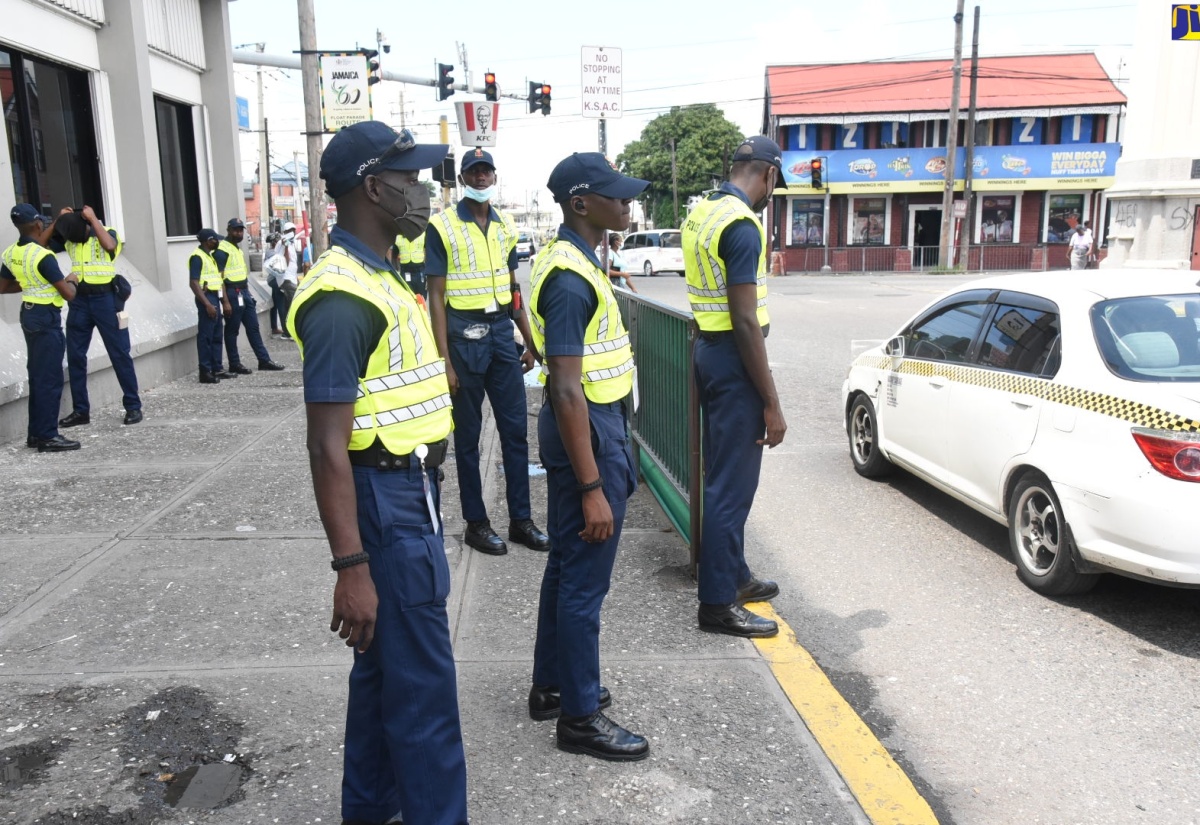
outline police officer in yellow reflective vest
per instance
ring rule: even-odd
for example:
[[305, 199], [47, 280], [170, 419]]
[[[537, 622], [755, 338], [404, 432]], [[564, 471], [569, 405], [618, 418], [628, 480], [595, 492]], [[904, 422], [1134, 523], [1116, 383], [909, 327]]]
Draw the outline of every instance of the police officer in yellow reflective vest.
[[343, 825], [377, 825], [402, 819], [405, 825], [461, 825], [467, 822], [466, 773], [446, 603], [451, 581], [440, 526], [438, 468], [446, 455], [452, 420], [445, 362], [439, 355], [426, 314], [385, 257], [398, 232], [411, 240], [427, 228], [431, 199], [418, 171], [441, 163], [449, 147], [417, 144], [406, 129], [398, 134], [384, 124], [368, 120], [338, 131], [323, 153], [320, 174], [340, 216], [330, 235], [330, 245], [297, 290], [287, 323], [303, 358], [309, 453], [316, 500], [337, 570], [331, 626], [355, 651], [349, 686], [342, 789]]
[[[447, 376], [454, 398], [455, 458], [467, 545], [487, 554], [503, 555], [508, 547], [492, 527], [482, 496], [479, 441], [482, 428], [482, 406], [485, 393], [491, 405], [501, 445], [509, 520], [508, 539], [540, 551], [548, 549], [548, 537], [533, 523], [530, 507], [526, 399], [522, 375], [536, 364], [528, 324], [516, 279], [518, 233], [510, 217], [491, 206], [496, 190], [496, 169], [491, 155], [480, 148], [465, 152], [459, 174], [467, 197], [433, 218], [426, 233], [425, 268], [429, 289], [429, 307], [440, 353], [448, 359]], [[514, 320], [527, 345], [519, 356], [514, 334]]]
[[0, 253], [0, 293], [21, 293], [20, 322], [27, 346], [28, 404], [27, 446], [36, 448], [41, 452], [56, 452], [80, 449], [80, 442], [62, 437], [58, 429], [57, 420], [64, 386], [62, 365], [65, 349], [61, 312], [64, 301], [75, 297], [76, 278], [74, 274], [64, 277], [53, 254], [37, 241], [50, 221], [29, 204], [19, 204], [11, 210], [10, 216], [19, 233], [19, 240]]
[[224, 342], [229, 361], [229, 372], [237, 374], [249, 374], [253, 371], [242, 364], [238, 348], [239, 328], [245, 327], [247, 338], [257, 358], [259, 371], [283, 371], [284, 366], [273, 361], [262, 339], [256, 304], [249, 283], [249, 271], [240, 245], [244, 238], [244, 223], [237, 217], [227, 222], [227, 236], [219, 242], [213, 256], [222, 275], [231, 312], [224, 326]]
[[223, 337], [222, 328], [222, 315], [229, 316], [232, 310], [226, 295], [222, 275], [213, 254], [219, 245], [220, 237], [212, 228], [204, 228], [196, 235], [199, 245], [189, 257], [189, 286], [195, 296], [195, 301], [198, 313], [197, 344], [200, 383], [218, 383], [222, 379], [234, 378], [238, 375], [221, 370]]
[[773, 636], [778, 632], [776, 623], [746, 610], [744, 603], [771, 599], [780, 592], [775, 582], [756, 579], [745, 562], [745, 526], [759, 482], [763, 446], [774, 447], [783, 441], [786, 425], [766, 356], [765, 338], [769, 329], [766, 280], [767, 238], [757, 215], [765, 209], [776, 185], [782, 180], [781, 153], [777, 143], [756, 135], [740, 143], [732, 158], [729, 180], [692, 210], [684, 223], [682, 240], [689, 301], [700, 332], [694, 351], [695, 372], [702, 412], [704, 468], [703, 513], [699, 559], [698, 620], [701, 630], [745, 637]]
[[635, 381], [633, 353], [610, 282], [594, 252], [609, 230], [624, 230], [630, 223], [630, 203], [649, 183], [619, 174], [600, 153], [575, 153], [556, 165], [547, 184], [565, 214], [556, 238], [537, 255], [533, 265], [531, 299], [534, 341], [545, 359], [541, 377], [548, 389], [539, 417], [539, 444], [548, 484], [548, 527], [551, 545], [542, 581], [529, 712], [534, 721], [558, 717], [556, 736], [558, 748], [616, 762], [644, 759], [650, 751], [647, 740], [610, 720], [602, 711], [613, 701], [609, 691], [600, 685], [599, 639], [601, 606], [608, 591], [628, 499], [636, 489], [636, 474], [626, 424], [626, 402]]
[[143, 417], [137, 379], [132, 358], [129, 329], [121, 325], [117, 313], [124, 307], [116, 292], [116, 263], [124, 244], [115, 228], [102, 225], [91, 206], [84, 206], [80, 211], [64, 208], [53, 224], [63, 242], [52, 242], [50, 247], [53, 252], [66, 251], [71, 259], [73, 272], [79, 280], [76, 296], [69, 304], [66, 326], [68, 370], [72, 397], [73, 412], [59, 421], [60, 426], [69, 427], [90, 423], [90, 403], [87, 384], [87, 364], [93, 329], [98, 331], [121, 389], [125, 424], [137, 424]]
[[424, 270], [425, 258], [425, 235], [423, 234], [411, 242], [399, 235], [395, 242], [398, 252], [398, 261], [401, 273], [414, 292], [424, 297], [428, 297]]

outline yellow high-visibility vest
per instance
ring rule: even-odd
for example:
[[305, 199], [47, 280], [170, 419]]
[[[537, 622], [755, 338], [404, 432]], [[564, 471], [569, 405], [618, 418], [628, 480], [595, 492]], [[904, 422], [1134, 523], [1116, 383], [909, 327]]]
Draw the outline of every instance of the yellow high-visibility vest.
[[0, 261], [8, 268], [22, 288], [22, 300], [30, 303], [45, 304], [61, 307], [65, 302], [57, 289], [42, 276], [38, 268], [42, 260], [53, 255], [49, 250], [36, 243], [29, 242], [23, 245], [14, 244], [8, 247], [0, 256]]
[[218, 245], [218, 249], [226, 253], [227, 258], [223, 273], [224, 281], [230, 284], [238, 285], [245, 284], [248, 279], [248, 270], [243, 252], [240, 247], [223, 238]]
[[[557, 270], [567, 270], [579, 274], [597, 292], [598, 308], [585, 329], [582, 365], [582, 382], [585, 396], [594, 402], [603, 404], [620, 400], [631, 392], [634, 379], [634, 361], [628, 333], [624, 326], [612, 286], [606, 274], [596, 266], [571, 242], [556, 239], [542, 249], [535, 260], [531, 277], [532, 291], [530, 302], [531, 333], [537, 350], [544, 353], [545, 337], [545, 323], [538, 310], [540, 294], [551, 273]], [[548, 379], [549, 369], [544, 361], [539, 378], [543, 383]]]
[[201, 248], [196, 248], [189, 257], [189, 272], [190, 270], [190, 260], [199, 258], [201, 264], [200, 285], [202, 290], [219, 292], [222, 285], [222, 277], [216, 262], [211, 254]]
[[450, 397], [444, 358], [440, 358], [427, 314], [420, 309], [410, 290], [403, 288], [390, 273], [371, 270], [344, 248], [334, 246], [321, 256], [296, 292], [286, 324], [290, 334], [294, 337], [303, 359], [305, 346], [294, 323], [299, 309], [323, 291], [342, 291], [376, 306], [387, 321], [387, 328], [369, 358], [365, 375], [360, 377], [349, 450], [361, 450], [372, 446], [377, 438], [390, 453], [401, 456], [412, 452], [417, 445], [436, 442], [446, 438], [453, 428]]
[[[123, 242], [118, 233], [116, 236], [117, 246], [112, 254], [105, 251], [98, 238], [93, 235], [84, 243], [65, 242], [64, 247], [72, 261], [73, 271], [80, 282], [91, 284], [109, 284], [115, 276], [115, 262], [123, 248]], [[116, 233], [112, 227], [105, 227], [105, 231]]]
[[501, 308], [511, 303], [511, 273], [508, 266], [508, 259], [517, 242], [516, 226], [506, 214], [498, 212], [500, 219], [490, 221], [486, 237], [475, 221], [464, 221], [458, 217], [456, 209], [447, 209], [435, 216], [431, 223], [441, 238], [447, 252], [446, 301], [450, 307], [461, 310], [486, 310], [494, 300]]
[[758, 219], [741, 198], [733, 195], [705, 197], [688, 216], [682, 231], [682, 242], [689, 303], [700, 330], [710, 332], [733, 330], [729, 309], [725, 264], [719, 254], [719, 242], [724, 231], [735, 221], [748, 217], [753, 220], [762, 240], [757, 276], [757, 319], [760, 326], [768, 325], [766, 273], [767, 247], [765, 231]]

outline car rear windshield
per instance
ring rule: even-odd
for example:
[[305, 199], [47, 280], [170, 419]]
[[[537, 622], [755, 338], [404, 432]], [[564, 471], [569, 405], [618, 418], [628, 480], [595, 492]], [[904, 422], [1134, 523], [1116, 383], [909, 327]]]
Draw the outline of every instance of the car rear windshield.
[[664, 248], [681, 248], [681, 233], [664, 233], [661, 237], [661, 246]]
[[1108, 366], [1114, 373], [1129, 380], [1144, 381], [1200, 382], [1200, 294], [1140, 296], [1116, 299], [1099, 303], [1092, 308], [1091, 319], [1098, 347]]

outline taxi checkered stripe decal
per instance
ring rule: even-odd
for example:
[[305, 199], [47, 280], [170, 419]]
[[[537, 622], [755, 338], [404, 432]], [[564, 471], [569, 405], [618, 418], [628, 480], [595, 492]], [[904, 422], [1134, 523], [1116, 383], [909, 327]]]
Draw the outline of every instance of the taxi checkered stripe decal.
[[897, 371], [891, 368], [892, 359], [888, 356], [862, 356], [854, 362], [854, 366], [869, 367], [904, 374], [920, 375], [926, 377], [941, 376], [953, 381], [998, 390], [1029, 395], [1053, 402], [1105, 415], [1147, 428], [1191, 433], [1200, 432], [1200, 422], [1145, 404], [1116, 396], [1054, 383], [1044, 379], [992, 370], [935, 362], [905, 360]]

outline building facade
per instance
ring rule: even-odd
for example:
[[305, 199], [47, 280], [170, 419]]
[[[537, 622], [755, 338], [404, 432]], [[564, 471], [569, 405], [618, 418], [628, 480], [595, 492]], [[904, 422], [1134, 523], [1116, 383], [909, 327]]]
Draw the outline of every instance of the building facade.
[[[194, 370], [195, 307], [187, 282], [187, 260], [200, 227], [223, 228], [228, 218], [243, 215], [243, 204], [227, 0], [0, 0], [0, 91], [5, 119], [0, 148], [0, 213], [19, 203], [32, 203], [46, 213], [56, 214], [64, 207], [92, 206], [104, 223], [120, 230], [125, 246], [116, 268], [132, 282], [135, 292], [128, 306], [133, 353], [143, 388]], [[0, 440], [24, 432], [25, 344], [18, 322], [19, 298], [7, 295], [0, 302], [0, 350], [10, 355], [0, 361]], [[89, 357], [90, 387], [94, 406], [120, 401], [104, 349], [96, 335]], [[9, 245], [17, 236], [8, 220], [0, 222], [0, 244]]]
[[[953, 61], [933, 60], [767, 67], [764, 128], [783, 147], [785, 188], [777, 190], [771, 217], [776, 250], [782, 252], [782, 269], [793, 271], [906, 271], [961, 264], [938, 260], [944, 188], [952, 174], [957, 201], [962, 199], [968, 172], [965, 149], [969, 98], [968, 67], [964, 65], [955, 167], [949, 170], [946, 157]], [[1041, 269], [1067, 266], [1066, 239], [1075, 225], [1085, 222], [1100, 228], [1107, 219], [1102, 192], [1111, 185], [1120, 151], [1120, 126], [1126, 100], [1092, 54], [980, 58], [979, 62], [974, 154], [969, 168], [973, 196], [956, 231], [969, 233], [969, 269]], [[813, 187], [813, 163], [821, 162], [822, 187]]]

